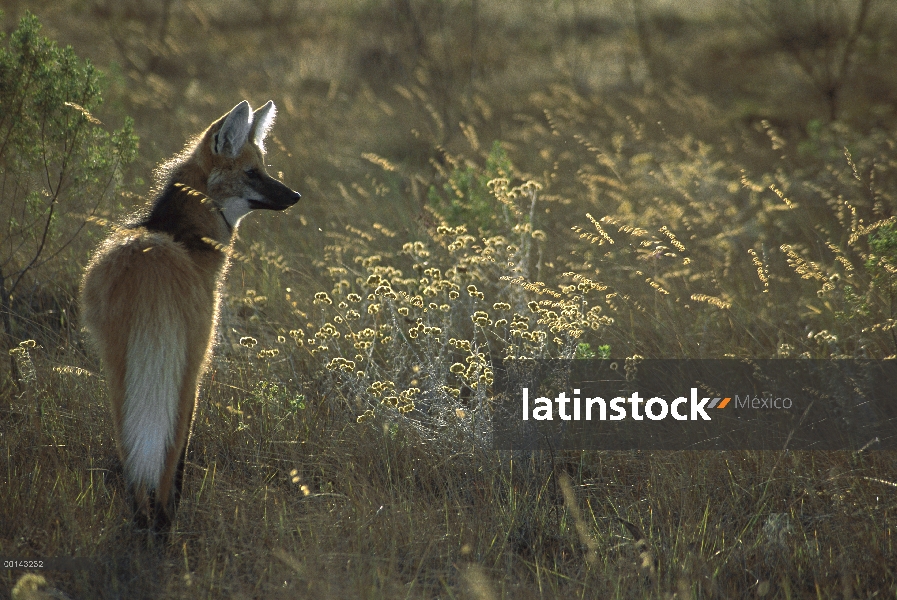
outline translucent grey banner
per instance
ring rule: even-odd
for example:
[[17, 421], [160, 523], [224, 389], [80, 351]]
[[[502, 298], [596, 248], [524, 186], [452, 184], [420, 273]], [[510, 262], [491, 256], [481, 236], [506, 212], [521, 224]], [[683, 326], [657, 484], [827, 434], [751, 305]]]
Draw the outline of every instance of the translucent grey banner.
[[509, 361], [495, 370], [494, 448], [512, 450], [567, 449], [576, 450], [897, 450], [897, 361], [873, 360], [666, 360], [622, 360]]

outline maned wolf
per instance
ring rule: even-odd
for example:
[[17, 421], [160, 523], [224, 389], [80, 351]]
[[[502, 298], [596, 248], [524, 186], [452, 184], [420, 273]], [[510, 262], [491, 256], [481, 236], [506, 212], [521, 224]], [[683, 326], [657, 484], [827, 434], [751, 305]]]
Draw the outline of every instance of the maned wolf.
[[164, 532], [170, 527], [178, 503], [188, 440], [197, 401], [199, 380], [208, 363], [215, 335], [221, 285], [227, 269], [228, 251], [241, 218], [254, 209], [284, 210], [297, 202], [301, 195], [265, 173], [263, 142], [276, 114], [271, 101], [253, 113], [244, 100], [187, 146], [183, 153], [158, 169], [158, 195], [148, 208], [117, 229], [99, 246], [87, 268], [82, 285], [81, 300], [85, 324], [97, 344], [106, 374], [118, 447], [138, 526]]

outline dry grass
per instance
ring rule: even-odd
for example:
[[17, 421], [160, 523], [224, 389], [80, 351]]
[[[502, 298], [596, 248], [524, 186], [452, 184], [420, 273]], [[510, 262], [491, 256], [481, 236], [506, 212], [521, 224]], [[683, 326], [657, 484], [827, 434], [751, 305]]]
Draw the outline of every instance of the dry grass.
[[[310, 401], [305, 410], [289, 410], [289, 393], [269, 399], [221, 380], [208, 393], [221, 403], [205, 402], [200, 412], [176, 532], [169, 545], [144, 539], [132, 531], [114, 458], [105, 409], [92, 399], [103, 395], [97, 377], [47, 372], [47, 389], [66, 389], [65, 399], [16, 402], [6, 420], [9, 461], [2, 505], [14, 508], [13, 536], [4, 538], [4, 552], [25, 556], [83, 556], [95, 561], [94, 571], [45, 573], [55, 586], [76, 597], [334, 597], [487, 597], [533, 597], [550, 596], [653, 597], [675, 592], [693, 597], [728, 597], [770, 589], [774, 595], [867, 596], [891, 585], [895, 469], [891, 456], [880, 453], [576, 453], [509, 460], [461, 449], [452, 454], [437, 453], [406, 430], [394, 432], [354, 423], [350, 410], [324, 409], [324, 400]], [[565, 477], [575, 482], [566, 495], [560, 489]], [[16, 571], [6, 571], [7, 586], [17, 578]]]
[[[228, 282], [220, 343], [200, 401], [176, 529], [169, 543], [137, 536], [130, 525], [99, 366], [80, 329], [73, 297], [82, 264], [60, 263], [34, 277], [30, 295], [18, 299], [18, 360], [23, 386], [5, 385], [0, 401], [0, 448], [7, 455], [0, 488], [0, 557], [88, 557], [93, 570], [43, 572], [48, 585], [74, 598], [275, 597], [489, 598], [584, 597], [892, 597], [897, 591], [895, 528], [897, 461], [887, 452], [564, 452], [553, 455], [513, 455], [488, 450], [491, 369], [502, 358], [591, 356], [884, 358], [896, 354], [897, 244], [897, 141], [893, 103], [868, 90], [897, 89], [897, 82], [869, 72], [897, 73], [892, 12], [878, 14], [880, 42], [856, 68], [857, 85], [844, 92], [842, 120], [826, 124], [826, 107], [774, 49], [755, 53], [757, 40], [726, 13], [658, 11], [640, 31], [623, 8], [594, 11], [584, 3], [400, 2], [308, 3], [296, 10], [274, 0], [229, 7], [208, 3], [176, 3], [167, 26], [157, 6], [142, 2], [36, 5], [50, 33], [107, 69], [111, 86], [104, 123], [132, 114], [141, 137], [141, 156], [130, 176], [131, 194], [106, 210], [118, 216], [142, 200], [152, 165], [177, 150], [184, 139], [244, 97], [257, 104], [272, 97], [280, 109], [269, 161], [303, 196], [303, 203], [279, 218], [244, 223]], [[0, 590], [12, 590], [23, 571], [1, 570]], [[751, 68], [721, 68], [740, 55]]]

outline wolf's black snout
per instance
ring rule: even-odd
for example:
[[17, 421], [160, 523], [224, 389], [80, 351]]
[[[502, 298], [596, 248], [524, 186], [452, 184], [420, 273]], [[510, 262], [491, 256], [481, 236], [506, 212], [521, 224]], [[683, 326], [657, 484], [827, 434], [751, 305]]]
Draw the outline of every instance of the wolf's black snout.
[[291, 189], [287, 188], [287, 192], [284, 194], [283, 201], [285, 207], [289, 207], [295, 205], [301, 198], [301, 194]]

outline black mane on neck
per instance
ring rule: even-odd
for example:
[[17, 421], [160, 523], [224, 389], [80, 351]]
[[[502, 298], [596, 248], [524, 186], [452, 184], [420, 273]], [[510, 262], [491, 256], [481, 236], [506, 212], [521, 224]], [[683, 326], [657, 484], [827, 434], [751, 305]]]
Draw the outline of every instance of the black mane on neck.
[[213, 219], [221, 219], [229, 234], [233, 233], [230, 225], [217, 208], [203, 202], [207, 197], [187, 187], [169, 183], [156, 198], [148, 209], [127, 225], [130, 229], [141, 227], [151, 231], [165, 233], [189, 250], [217, 250], [216, 246], [206, 240], [210, 238], [215, 240]]

